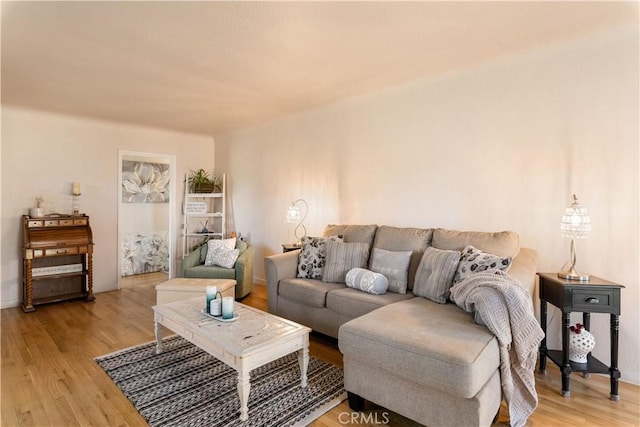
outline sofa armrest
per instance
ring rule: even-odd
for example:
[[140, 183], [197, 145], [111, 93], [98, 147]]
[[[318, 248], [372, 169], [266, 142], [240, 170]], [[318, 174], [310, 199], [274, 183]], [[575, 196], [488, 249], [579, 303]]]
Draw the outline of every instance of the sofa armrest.
[[236, 298], [242, 298], [251, 292], [253, 288], [253, 265], [255, 253], [255, 247], [249, 244], [247, 248], [238, 258], [235, 264], [235, 276], [237, 284], [236, 283], [235, 294]]
[[277, 306], [278, 284], [280, 280], [288, 278], [295, 278], [297, 274], [298, 257], [301, 250], [295, 250], [284, 253], [272, 255], [264, 258], [264, 263], [266, 276], [268, 304], [268, 311], [272, 313], [277, 313]]
[[508, 273], [522, 283], [529, 291], [532, 296], [533, 296], [535, 288], [538, 259], [538, 255], [535, 250], [527, 248], [520, 248], [519, 254], [514, 259]]
[[181, 277], [186, 277], [185, 271], [195, 266], [200, 264], [200, 246], [189, 254], [182, 260], [181, 267]]

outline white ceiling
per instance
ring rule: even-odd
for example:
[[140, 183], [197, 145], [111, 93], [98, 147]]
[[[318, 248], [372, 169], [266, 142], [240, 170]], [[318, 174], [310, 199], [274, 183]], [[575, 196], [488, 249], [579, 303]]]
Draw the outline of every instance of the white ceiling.
[[2, 103], [62, 113], [210, 135], [251, 126], [339, 100], [486, 61], [491, 58], [638, 21], [638, 2], [207, 2], [2, 2], [2, 32]]

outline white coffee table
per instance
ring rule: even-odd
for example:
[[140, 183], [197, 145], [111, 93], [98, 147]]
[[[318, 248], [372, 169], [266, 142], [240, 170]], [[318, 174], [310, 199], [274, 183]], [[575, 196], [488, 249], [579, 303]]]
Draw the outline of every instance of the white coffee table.
[[199, 297], [191, 299], [153, 306], [157, 346], [156, 353], [162, 353], [163, 325], [236, 370], [238, 374], [238, 390], [241, 404], [240, 419], [245, 422], [248, 418], [248, 403], [250, 388], [250, 371], [265, 364], [291, 353], [298, 351], [298, 357], [301, 373], [301, 387], [307, 387], [307, 371], [309, 360], [308, 345], [310, 328], [265, 312], [234, 302], [234, 309], [237, 319], [231, 322], [224, 322], [202, 314], [205, 302]]

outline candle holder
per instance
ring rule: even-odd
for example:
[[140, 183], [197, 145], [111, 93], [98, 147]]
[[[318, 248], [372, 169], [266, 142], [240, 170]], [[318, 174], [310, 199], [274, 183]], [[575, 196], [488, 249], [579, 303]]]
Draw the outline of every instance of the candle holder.
[[72, 212], [73, 216], [78, 216], [80, 215], [79, 208], [79, 202], [81, 194], [72, 194]]
[[80, 214], [79, 203], [79, 199], [81, 195], [80, 184], [79, 182], [73, 182], [72, 185], [71, 196], [72, 194], [72, 215], [75, 216], [79, 216]]

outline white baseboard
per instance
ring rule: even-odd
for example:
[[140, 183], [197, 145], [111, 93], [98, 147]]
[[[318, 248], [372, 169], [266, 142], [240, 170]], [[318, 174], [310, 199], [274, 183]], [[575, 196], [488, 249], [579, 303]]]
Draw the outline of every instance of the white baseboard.
[[0, 300], [0, 309], [16, 307], [20, 305], [21, 301], [18, 299], [10, 299], [8, 300]]

